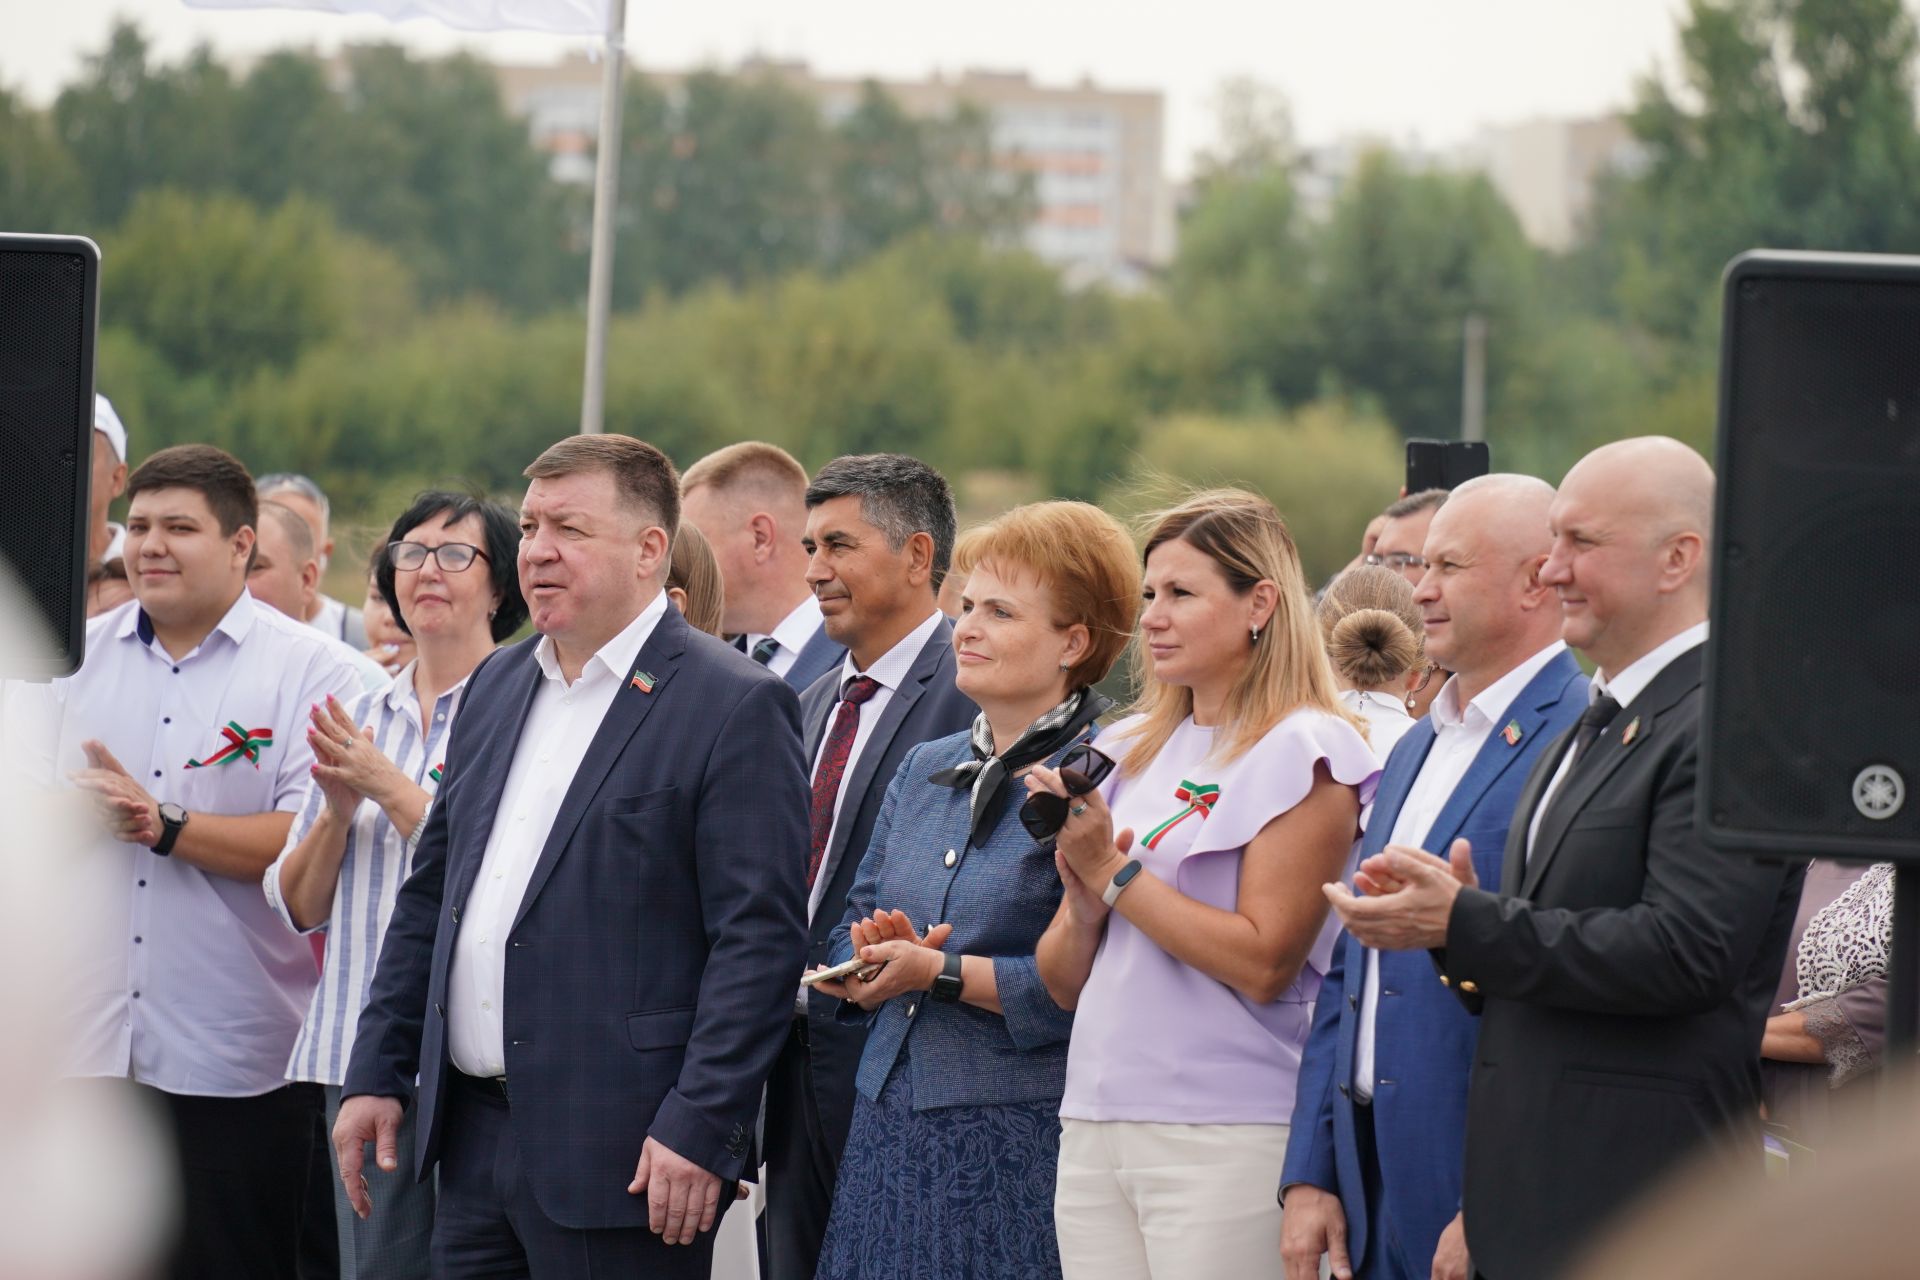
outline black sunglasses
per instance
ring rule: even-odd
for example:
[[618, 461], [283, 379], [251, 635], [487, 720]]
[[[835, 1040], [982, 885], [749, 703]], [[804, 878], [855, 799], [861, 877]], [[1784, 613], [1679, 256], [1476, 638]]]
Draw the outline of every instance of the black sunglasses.
[[1089, 743], [1080, 743], [1069, 750], [1060, 763], [1059, 772], [1071, 796], [1064, 797], [1045, 791], [1030, 795], [1019, 810], [1020, 822], [1036, 841], [1044, 841], [1055, 836], [1067, 821], [1072, 799], [1092, 791], [1102, 783], [1115, 767], [1114, 761]]

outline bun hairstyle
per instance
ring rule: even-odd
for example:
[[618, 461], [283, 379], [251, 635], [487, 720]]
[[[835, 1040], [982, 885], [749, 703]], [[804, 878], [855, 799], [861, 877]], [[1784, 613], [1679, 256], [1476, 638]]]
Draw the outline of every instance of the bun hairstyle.
[[1423, 660], [1422, 618], [1413, 598], [1413, 589], [1400, 574], [1380, 566], [1359, 566], [1340, 575], [1327, 589], [1317, 610], [1333, 669], [1343, 683], [1358, 690], [1378, 689], [1400, 679]]

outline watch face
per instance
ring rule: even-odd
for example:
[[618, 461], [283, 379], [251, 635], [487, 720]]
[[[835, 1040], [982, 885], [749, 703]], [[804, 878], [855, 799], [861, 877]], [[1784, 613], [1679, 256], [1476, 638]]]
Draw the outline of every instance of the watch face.
[[182, 806], [172, 802], [164, 802], [158, 805], [158, 812], [163, 821], [174, 824], [184, 824], [186, 817], [186, 812]]

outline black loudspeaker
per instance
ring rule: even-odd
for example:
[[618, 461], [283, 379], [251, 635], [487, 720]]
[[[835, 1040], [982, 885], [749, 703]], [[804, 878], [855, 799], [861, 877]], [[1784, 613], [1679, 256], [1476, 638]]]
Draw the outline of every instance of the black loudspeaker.
[[1706, 841], [1725, 848], [1920, 864], [1920, 497], [1920, 258], [1762, 252], [1735, 258], [1725, 277], [1710, 641], [1707, 646], [1700, 823]]
[[0, 234], [0, 441], [4, 441], [5, 465], [0, 468], [0, 554], [44, 634], [29, 653], [9, 655], [0, 676], [43, 679], [72, 673], [84, 658], [87, 531], [91, 464], [99, 253], [93, 242], [79, 237]]

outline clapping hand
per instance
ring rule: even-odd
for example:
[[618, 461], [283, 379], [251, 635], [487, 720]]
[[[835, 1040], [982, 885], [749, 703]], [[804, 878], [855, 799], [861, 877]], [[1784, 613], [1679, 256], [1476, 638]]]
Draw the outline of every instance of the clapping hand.
[[151, 846], [158, 840], [161, 829], [157, 803], [100, 740], [88, 740], [81, 744], [89, 766], [70, 775], [76, 784], [89, 795], [96, 813], [116, 839], [129, 843]]
[[1444, 946], [1453, 903], [1462, 887], [1478, 887], [1469, 841], [1454, 840], [1447, 860], [1410, 846], [1391, 845], [1362, 862], [1354, 881], [1366, 896], [1358, 896], [1338, 881], [1323, 886], [1323, 891], [1346, 929], [1365, 946], [1383, 950], [1429, 949]]
[[[312, 774], [325, 791], [329, 804], [347, 816], [363, 797], [380, 803], [396, 782], [405, 783], [409, 781], [373, 743], [373, 729], [356, 726], [338, 699], [329, 694], [325, 701], [310, 708], [309, 742], [317, 761]], [[350, 803], [336, 804], [336, 794], [343, 800], [349, 792], [354, 798]]]
[[932, 925], [923, 937], [905, 912], [876, 910], [871, 918], [853, 922], [849, 933], [857, 956], [882, 966], [865, 980], [852, 973], [838, 982], [821, 982], [813, 988], [828, 995], [846, 999], [869, 1011], [904, 992], [929, 990], [946, 963], [940, 949], [953, 930], [950, 923]]
[[1056, 862], [1075, 918], [1092, 924], [1104, 919], [1108, 910], [1099, 895], [1126, 861], [1134, 840], [1131, 827], [1114, 833], [1111, 813], [1098, 790], [1072, 795], [1058, 771], [1036, 764], [1023, 778], [1029, 794], [1045, 791], [1071, 800], [1068, 817], [1055, 838]]

